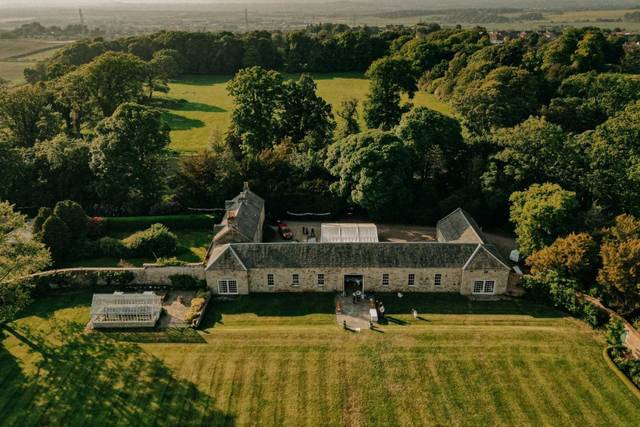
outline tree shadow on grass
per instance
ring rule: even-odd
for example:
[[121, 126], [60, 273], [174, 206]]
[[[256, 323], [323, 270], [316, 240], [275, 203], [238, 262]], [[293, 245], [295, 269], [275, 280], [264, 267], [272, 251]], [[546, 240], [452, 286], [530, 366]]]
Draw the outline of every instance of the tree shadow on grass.
[[234, 76], [226, 75], [185, 75], [187, 76], [182, 76], [174, 81], [172, 82], [178, 84], [198, 86], [210, 86], [214, 84], [226, 83]]
[[228, 111], [220, 107], [198, 102], [192, 102], [184, 99], [164, 98], [162, 99], [158, 99], [154, 101], [154, 105], [159, 108], [168, 109], [176, 111], [180, 111], [191, 112], [189, 111], [206, 112], [219, 113]]
[[69, 322], [53, 322], [53, 331], [46, 335], [34, 333], [24, 327], [18, 332], [29, 341], [30, 351], [36, 355], [35, 373], [22, 379], [24, 396], [30, 396], [31, 402], [13, 413], [9, 410], [8, 417], [19, 420], [22, 425], [234, 425], [234, 418], [213, 409], [214, 403], [209, 396], [199, 391], [195, 384], [175, 377], [169, 368], [159, 359], [145, 352], [135, 344], [118, 342], [106, 334], [98, 333], [85, 333], [81, 324]]
[[187, 117], [168, 112], [163, 112], [162, 115], [163, 120], [168, 124], [171, 130], [189, 130], [195, 128], [201, 128], [205, 126], [205, 124], [202, 120], [196, 119], [187, 118]]
[[565, 313], [547, 305], [522, 299], [508, 299], [493, 301], [472, 300], [460, 294], [413, 293], [407, 293], [400, 299], [396, 293], [376, 293], [374, 298], [383, 302], [387, 315], [410, 315], [412, 308], [423, 314], [467, 314], [490, 315], [527, 315], [540, 318], [555, 318], [566, 317]]

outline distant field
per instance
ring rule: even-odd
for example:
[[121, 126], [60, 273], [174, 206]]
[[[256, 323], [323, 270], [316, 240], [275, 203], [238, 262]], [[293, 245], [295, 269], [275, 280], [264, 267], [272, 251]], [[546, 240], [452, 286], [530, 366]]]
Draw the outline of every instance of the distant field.
[[64, 42], [54, 42], [45, 40], [31, 39], [0, 39], [0, 59], [14, 58], [27, 56], [36, 52], [44, 51], [57, 48], [65, 44]]
[[[623, 17], [623, 15], [640, 9], [613, 9], [601, 10], [570, 10], [564, 11], [536, 10], [532, 11], [543, 13], [545, 19], [537, 21], [517, 21], [505, 23], [459, 23], [464, 26], [472, 26], [479, 25], [491, 30], [529, 30], [538, 29], [542, 27], [559, 25], [577, 27], [592, 26], [611, 29], [616, 28], [621, 28], [631, 31], [640, 31], [640, 23], [624, 22], [609, 22]], [[412, 16], [393, 18], [385, 18], [370, 16], [360, 18], [358, 23], [362, 24], [377, 25], [399, 24], [408, 25], [413, 25], [419, 22], [439, 22], [443, 25], [455, 25], [457, 22], [442, 22], [442, 14], [424, 14]], [[499, 14], [512, 19], [524, 12]]]
[[24, 69], [31, 66], [35, 65], [35, 62], [17, 61], [0, 61], [0, 78], [1, 78], [15, 84], [24, 83]]
[[17, 84], [24, 82], [24, 69], [33, 66], [38, 61], [43, 60], [49, 57], [67, 43], [64, 42], [28, 39], [20, 39], [10, 40], [0, 39], [0, 78], [7, 80], [12, 83]]
[[[168, 99], [175, 100], [185, 99], [189, 102], [180, 104], [178, 108], [170, 109], [165, 113], [165, 118], [172, 128], [171, 136], [172, 140], [171, 148], [179, 152], [197, 152], [208, 146], [209, 138], [214, 131], [223, 136], [229, 126], [233, 103], [225, 88], [230, 76], [189, 76], [170, 84], [171, 90], [167, 96]], [[353, 98], [363, 101], [368, 91], [368, 80], [361, 74], [346, 73], [342, 74], [313, 74], [318, 86], [318, 93], [336, 109], [340, 107], [342, 101]], [[432, 95], [421, 92], [417, 94], [413, 102], [417, 105], [424, 105], [447, 114], [452, 114], [450, 107]], [[298, 78], [294, 74], [288, 77]]]
[[[606, 344], [601, 333], [550, 308], [519, 300], [493, 302], [471, 301], [458, 295], [406, 295], [401, 301], [394, 295], [382, 295], [390, 322], [377, 332], [366, 330], [359, 334], [345, 331], [335, 323], [333, 295], [318, 294], [251, 295], [211, 302], [201, 331], [161, 333], [81, 333], [89, 319], [90, 292], [48, 297], [37, 302], [10, 327], [18, 328], [20, 336], [0, 330], [0, 424], [4, 426], [166, 426], [428, 426], [638, 426], [640, 402], [606, 364], [601, 352]], [[422, 318], [415, 321], [409, 311], [415, 307]]]

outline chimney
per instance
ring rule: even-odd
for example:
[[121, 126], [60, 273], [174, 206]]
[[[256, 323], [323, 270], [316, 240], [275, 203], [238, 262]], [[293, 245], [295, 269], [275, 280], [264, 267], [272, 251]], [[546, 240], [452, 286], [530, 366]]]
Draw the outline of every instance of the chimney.
[[245, 192], [249, 191], [249, 184], [246, 180], [243, 185], [243, 191]]

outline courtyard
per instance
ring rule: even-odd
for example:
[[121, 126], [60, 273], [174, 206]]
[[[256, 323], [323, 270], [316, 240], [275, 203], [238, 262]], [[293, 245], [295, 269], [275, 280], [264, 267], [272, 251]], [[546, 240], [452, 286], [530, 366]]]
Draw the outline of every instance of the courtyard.
[[[336, 324], [334, 294], [256, 294], [212, 301], [200, 331], [185, 335], [176, 334], [163, 342], [145, 339], [141, 334], [82, 333], [82, 329], [88, 318], [91, 294], [82, 292], [40, 299], [15, 322], [0, 337], [0, 411], [3, 425], [228, 425], [372, 425], [593, 425], [626, 426], [637, 423], [640, 402], [608, 367], [601, 353], [606, 344], [602, 334], [581, 322], [545, 306], [521, 300], [473, 301], [458, 295], [420, 294], [399, 298], [394, 294], [377, 295], [384, 303], [389, 321], [377, 331], [348, 332]], [[421, 314], [417, 320], [410, 314], [413, 307]]]

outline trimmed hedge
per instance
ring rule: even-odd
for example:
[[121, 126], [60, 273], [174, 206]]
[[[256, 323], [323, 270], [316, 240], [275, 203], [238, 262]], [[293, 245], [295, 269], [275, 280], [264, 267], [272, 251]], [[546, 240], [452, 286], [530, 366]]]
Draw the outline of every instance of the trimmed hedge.
[[156, 223], [162, 224], [169, 228], [174, 230], [183, 229], [212, 229], [214, 225], [220, 221], [222, 214], [189, 214], [185, 215], [170, 215], [148, 216], [120, 217], [104, 217], [99, 221], [101, 229], [103, 233], [123, 232], [131, 232], [145, 229]]
[[200, 289], [206, 289], [206, 282], [198, 279], [190, 275], [182, 274], [177, 274], [169, 276], [173, 288], [187, 289], [191, 289], [195, 290]]

